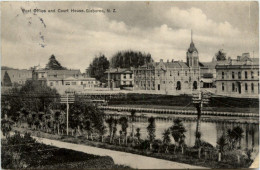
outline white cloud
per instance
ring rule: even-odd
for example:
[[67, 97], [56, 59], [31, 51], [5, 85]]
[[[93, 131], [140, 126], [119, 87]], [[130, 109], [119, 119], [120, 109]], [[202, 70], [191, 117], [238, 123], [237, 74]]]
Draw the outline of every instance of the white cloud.
[[[258, 37], [251, 33], [247, 33], [240, 30], [226, 21], [222, 22], [217, 22], [210, 19], [207, 16], [201, 9], [196, 8], [182, 9], [177, 7], [173, 7], [160, 14], [161, 20], [164, 20], [164, 24], [144, 28], [132, 25], [127, 25], [126, 22], [110, 19], [107, 14], [100, 13], [98, 14], [51, 14], [25, 15], [21, 14], [20, 5], [14, 5], [10, 6], [5, 4], [2, 14], [2, 65], [5, 65], [22, 68], [27, 68], [41, 62], [42, 66], [46, 64], [50, 55], [52, 54], [56, 55], [58, 60], [66, 67], [71, 68], [80, 68], [83, 72], [97, 53], [103, 53], [108, 57], [110, 57], [119, 50], [139, 50], [147, 53], [151, 53], [152, 57], [157, 61], [162, 58], [165, 60], [181, 60], [185, 61], [186, 52], [190, 43], [190, 33], [191, 27], [194, 31], [193, 39], [200, 54], [200, 60], [205, 61], [210, 61], [218, 49], [224, 48], [228, 55], [235, 56], [245, 52], [255, 50], [255, 54], [258, 54]], [[75, 3], [64, 5], [64, 8], [82, 8], [95, 8], [89, 6], [85, 3], [81, 2], [80, 7]], [[40, 31], [44, 36], [45, 48], [41, 48], [39, 44], [42, 41], [39, 35]], [[47, 27], [45, 29], [38, 17], [42, 17]], [[48, 7], [48, 3], [44, 3], [43, 8]], [[35, 5], [39, 7], [41, 3]], [[27, 23], [31, 20], [31, 24]], [[18, 17], [15, 16], [19, 13]]]

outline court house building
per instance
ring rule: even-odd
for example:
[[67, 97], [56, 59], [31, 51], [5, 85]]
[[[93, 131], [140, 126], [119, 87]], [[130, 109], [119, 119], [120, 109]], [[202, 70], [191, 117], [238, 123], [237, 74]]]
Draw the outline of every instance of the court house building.
[[199, 63], [199, 54], [192, 39], [189, 47], [186, 53], [186, 62], [180, 61], [173, 61], [175, 60], [164, 62], [161, 58], [160, 62], [156, 62], [148, 63], [133, 70], [134, 74], [134, 90], [155, 91], [159, 93], [170, 94], [189, 94], [198, 89], [200, 85]]

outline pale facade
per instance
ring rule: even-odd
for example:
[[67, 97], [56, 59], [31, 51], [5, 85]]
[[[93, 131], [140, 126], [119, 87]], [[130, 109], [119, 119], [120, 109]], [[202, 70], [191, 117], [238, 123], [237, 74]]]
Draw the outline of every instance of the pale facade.
[[106, 74], [107, 77], [108, 87], [113, 88], [119, 88], [123, 86], [127, 87], [132, 87], [134, 79], [132, 70], [128, 69], [116, 68], [106, 70], [105, 74]]
[[199, 60], [198, 51], [195, 46], [193, 42], [191, 42], [190, 46], [186, 53], [187, 59], [186, 57], [186, 62], [178, 61], [173, 61], [175, 60], [165, 62], [164, 63], [162, 59], [158, 62], [149, 63], [143, 66], [134, 69], [134, 73], [135, 83], [134, 90], [150, 90], [159, 92], [164, 93], [178, 94], [179, 93], [191, 93], [195, 90], [198, 90], [200, 81], [199, 66]]
[[3, 80], [5, 72], [9, 75], [12, 85], [16, 84], [15, 83], [19, 85], [24, 85], [27, 80], [32, 78], [32, 70], [20, 69], [1, 69], [1, 82], [3, 82]]
[[235, 60], [228, 59], [225, 63], [221, 63], [216, 66], [217, 74], [216, 82], [217, 90], [217, 94], [235, 97], [258, 97], [259, 91], [259, 59], [257, 58], [249, 58], [251, 57], [247, 55], [243, 55], [241, 56], [237, 56], [239, 57]]

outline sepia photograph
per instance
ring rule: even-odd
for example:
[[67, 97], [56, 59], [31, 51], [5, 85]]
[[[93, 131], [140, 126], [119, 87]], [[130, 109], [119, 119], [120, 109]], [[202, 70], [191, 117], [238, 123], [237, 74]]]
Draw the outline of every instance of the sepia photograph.
[[259, 5], [259, 1], [1, 1], [1, 8], [1, 55], [1, 169], [238, 169], [259, 168]]

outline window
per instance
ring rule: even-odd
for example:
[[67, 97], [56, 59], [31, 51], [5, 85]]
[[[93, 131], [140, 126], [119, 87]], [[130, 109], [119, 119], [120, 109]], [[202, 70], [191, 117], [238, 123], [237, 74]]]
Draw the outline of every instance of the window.
[[54, 77], [57, 77], [57, 74], [55, 74]]
[[185, 71], [185, 76], [187, 76], [187, 71]]
[[254, 92], [254, 85], [255, 84], [251, 83], [251, 91]]
[[222, 91], [224, 91], [225, 90], [224, 83], [222, 83]]
[[251, 71], [251, 79], [254, 79], [254, 73], [255, 72]]
[[83, 82], [81, 80], [81, 85], [83, 85]]
[[177, 72], [178, 76], [180, 75], [178, 70], [178, 74]]
[[123, 84], [126, 85], [126, 81], [123, 81]]
[[236, 84], [232, 83], [232, 90], [234, 93], [235, 89], [235, 85]]
[[241, 79], [241, 72], [238, 72], [238, 79]]
[[132, 81], [130, 81], [130, 85], [132, 85]]
[[170, 71], [170, 76], [172, 76], [172, 71]]
[[53, 86], [53, 82], [50, 82], [50, 86]]
[[126, 79], [126, 74], [124, 74], [124, 79]]
[[247, 79], [248, 78], [247, 73], [247, 71], [245, 71], [245, 79]]
[[130, 74], [130, 79], [132, 79], [132, 74]]
[[245, 91], [248, 91], [248, 86], [246, 82], [245, 85]]
[[65, 85], [70, 85], [70, 82], [66, 82]]
[[224, 72], [222, 72], [222, 79], [224, 79]]
[[232, 79], [235, 79], [235, 75], [233, 71], [232, 74]]

